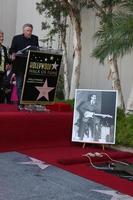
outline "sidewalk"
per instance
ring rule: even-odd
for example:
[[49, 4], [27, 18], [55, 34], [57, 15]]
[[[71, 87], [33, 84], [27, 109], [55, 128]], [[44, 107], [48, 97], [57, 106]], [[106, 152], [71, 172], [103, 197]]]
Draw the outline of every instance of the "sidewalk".
[[113, 146], [112, 144], [111, 148], [114, 149], [122, 151], [127, 152], [133, 153], [133, 148], [129, 147], [119, 146]]

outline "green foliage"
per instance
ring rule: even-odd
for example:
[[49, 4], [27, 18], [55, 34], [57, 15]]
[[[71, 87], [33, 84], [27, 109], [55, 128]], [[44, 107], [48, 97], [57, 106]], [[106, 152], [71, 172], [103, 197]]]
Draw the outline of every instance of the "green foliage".
[[[78, 18], [80, 11], [82, 8], [87, 6], [88, 2], [87, 0], [75, 0], [68, 2], [70, 1], [62, 0], [63, 1], [55, 0], [41, 0], [41, 1], [36, 3], [36, 8], [40, 14], [47, 18], [51, 18], [52, 16], [53, 23], [52, 21], [53, 29], [56, 30], [56, 33], [60, 32], [58, 31], [63, 31], [69, 26], [64, 23], [64, 17], [65, 19], [68, 15], [71, 19], [72, 15], [72, 13]], [[45, 21], [44, 23], [46, 24], [42, 24], [42, 29], [45, 28], [47, 28], [47, 25]], [[51, 27], [52, 29], [52, 26]]]
[[112, 6], [113, 4], [113, 6], [122, 2], [122, 0], [102, 0], [102, 4], [106, 7], [109, 7], [111, 5]]
[[123, 2], [120, 7], [120, 8], [124, 9], [125, 12], [121, 11], [116, 11], [110, 15], [106, 13], [105, 14], [106, 17], [100, 19], [102, 20], [100, 21], [105, 22], [100, 24], [100, 27], [94, 37], [97, 41], [97, 45], [92, 54], [95, 57], [101, 61], [99, 62], [104, 62], [105, 58], [110, 55], [122, 56], [130, 52], [133, 48], [133, 36], [132, 32], [133, 28], [133, 1], [129, 0], [127, 1], [123, 1]]
[[64, 100], [64, 81], [63, 74], [60, 74], [58, 79], [56, 93], [56, 98], [55, 96], [56, 100], [57, 101]]
[[70, 99], [67, 100], [55, 98], [54, 102], [61, 102], [69, 104], [71, 107], [73, 111], [74, 109], [74, 99], [68, 100]]
[[128, 115], [125, 115], [123, 111], [123, 110], [118, 109], [117, 116], [116, 131], [116, 144], [117, 144], [129, 147], [133, 147], [133, 116], [132, 114]]
[[[36, 6], [36, 8], [41, 15], [44, 15], [46, 21], [42, 22], [42, 30], [50, 29], [49, 30], [48, 37], [54, 36], [54, 35], [58, 33], [65, 32], [65, 31], [68, 26], [66, 23], [66, 21], [64, 20], [68, 15], [67, 9], [62, 5], [60, 1], [56, 0], [42, 0], [38, 3], [37, 1]], [[52, 22], [48, 23], [47, 21], [47, 18], [51, 18]]]
[[71, 99], [67, 100], [65, 100], [65, 102], [71, 105], [73, 111], [74, 107], [74, 99], [69, 100]]
[[125, 135], [126, 131], [126, 116], [123, 111], [124, 110], [118, 109], [117, 112], [117, 119], [116, 123], [117, 121], [116, 126], [116, 142], [117, 144], [121, 144], [122, 141], [123, 143], [123, 136]]

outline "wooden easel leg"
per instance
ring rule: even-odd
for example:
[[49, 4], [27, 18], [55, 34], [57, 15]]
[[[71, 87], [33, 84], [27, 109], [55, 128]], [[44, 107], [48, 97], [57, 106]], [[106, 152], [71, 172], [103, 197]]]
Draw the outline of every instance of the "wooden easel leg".
[[86, 143], [83, 143], [82, 149], [83, 148], [85, 148]]

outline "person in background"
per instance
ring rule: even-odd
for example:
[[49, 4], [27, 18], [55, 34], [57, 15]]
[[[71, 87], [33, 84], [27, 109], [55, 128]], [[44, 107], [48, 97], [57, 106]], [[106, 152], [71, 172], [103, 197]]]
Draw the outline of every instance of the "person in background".
[[[1, 87], [2, 82], [5, 68], [5, 64], [8, 59], [7, 48], [3, 45], [4, 35], [3, 31], [1, 29], [0, 32], [0, 89], [2, 86]], [[1, 89], [0, 92], [0, 103], [4, 103], [3, 91]]]
[[14, 76], [16, 75], [12, 76], [10, 83], [12, 84], [12, 88], [11, 99], [11, 103], [13, 104], [17, 104], [18, 102], [17, 90], [16, 83], [16, 76]]
[[20, 105], [20, 101], [22, 89], [24, 75], [26, 66], [27, 56], [25, 53], [28, 49], [32, 49], [32, 47], [36, 48], [37, 49], [39, 45], [38, 38], [38, 37], [32, 34], [33, 30], [33, 25], [28, 23], [23, 25], [23, 33], [15, 36], [13, 38], [9, 52], [10, 56], [10, 58], [14, 61], [14, 65], [13, 70], [16, 76], [17, 95], [18, 96], [19, 108], [18, 106], [19, 110], [21, 110], [23, 109], [23, 105]]
[[12, 88], [11, 79], [13, 74], [12, 67], [12, 60], [9, 59], [7, 62], [6, 60], [5, 71], [3, 75], [3, 78], [1, 86], [2, 91], [3, 89], [4, 103], [11, 103], [11, 98]]

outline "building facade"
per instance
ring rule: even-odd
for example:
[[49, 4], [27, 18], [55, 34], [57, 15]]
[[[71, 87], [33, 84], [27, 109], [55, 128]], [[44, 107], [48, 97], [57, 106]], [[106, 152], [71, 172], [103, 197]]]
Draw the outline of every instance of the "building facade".
[[[98, 21], [96, 17], [94, 12], [90, 11], [84, 9], [81, 14], [82, 18], [82, 50], [81, 69], [80, 84], [80, 88], [96, 89], [105, 90], [103, 89], [110, 90], [111, 88], [111, 80], [108, 80], [107, 78], [109, 71], [109, 65], [107, 61], [104, 65], [99, 64], [97, 60], [91, 56], [93, 50], [95, 46], [95, 42], [93, 36], [96, 31], [98, 27]], [[6, 46], [10, 46], [11, 40], [13, 35], [21, 33], [23, 24], [28, 23], [32, 23], [34, 27], [33, 34], [39, 35], [39, 39], [45, 39], [47, 36], [47, 32], [41, 30], [41, 23], [45, 20], [43, 16], [40, 16], [36, 9], [36, 3], [38, 0], [9, 0], [1, 0], [0, 13], [0, 28], [5, 32], [5, 38], [4, 43]], [[123, 58], [118, 60], [119, 71], [125, 103], [126, 104], [132, 88], [133, 73], [132, 60], [132, 55], [128, 55]], [[73, 56], [72, 35], [72, 30], [70, 26], [68, 29], [67, 41], [68, 39], [68, 60], [70, 73], [71, 75], [72, 62]], [[56, 38], [54, 45], [52, 46], [56, 47], [58, 42]], [[40, 41], [40, 46], [44, 45]]]

